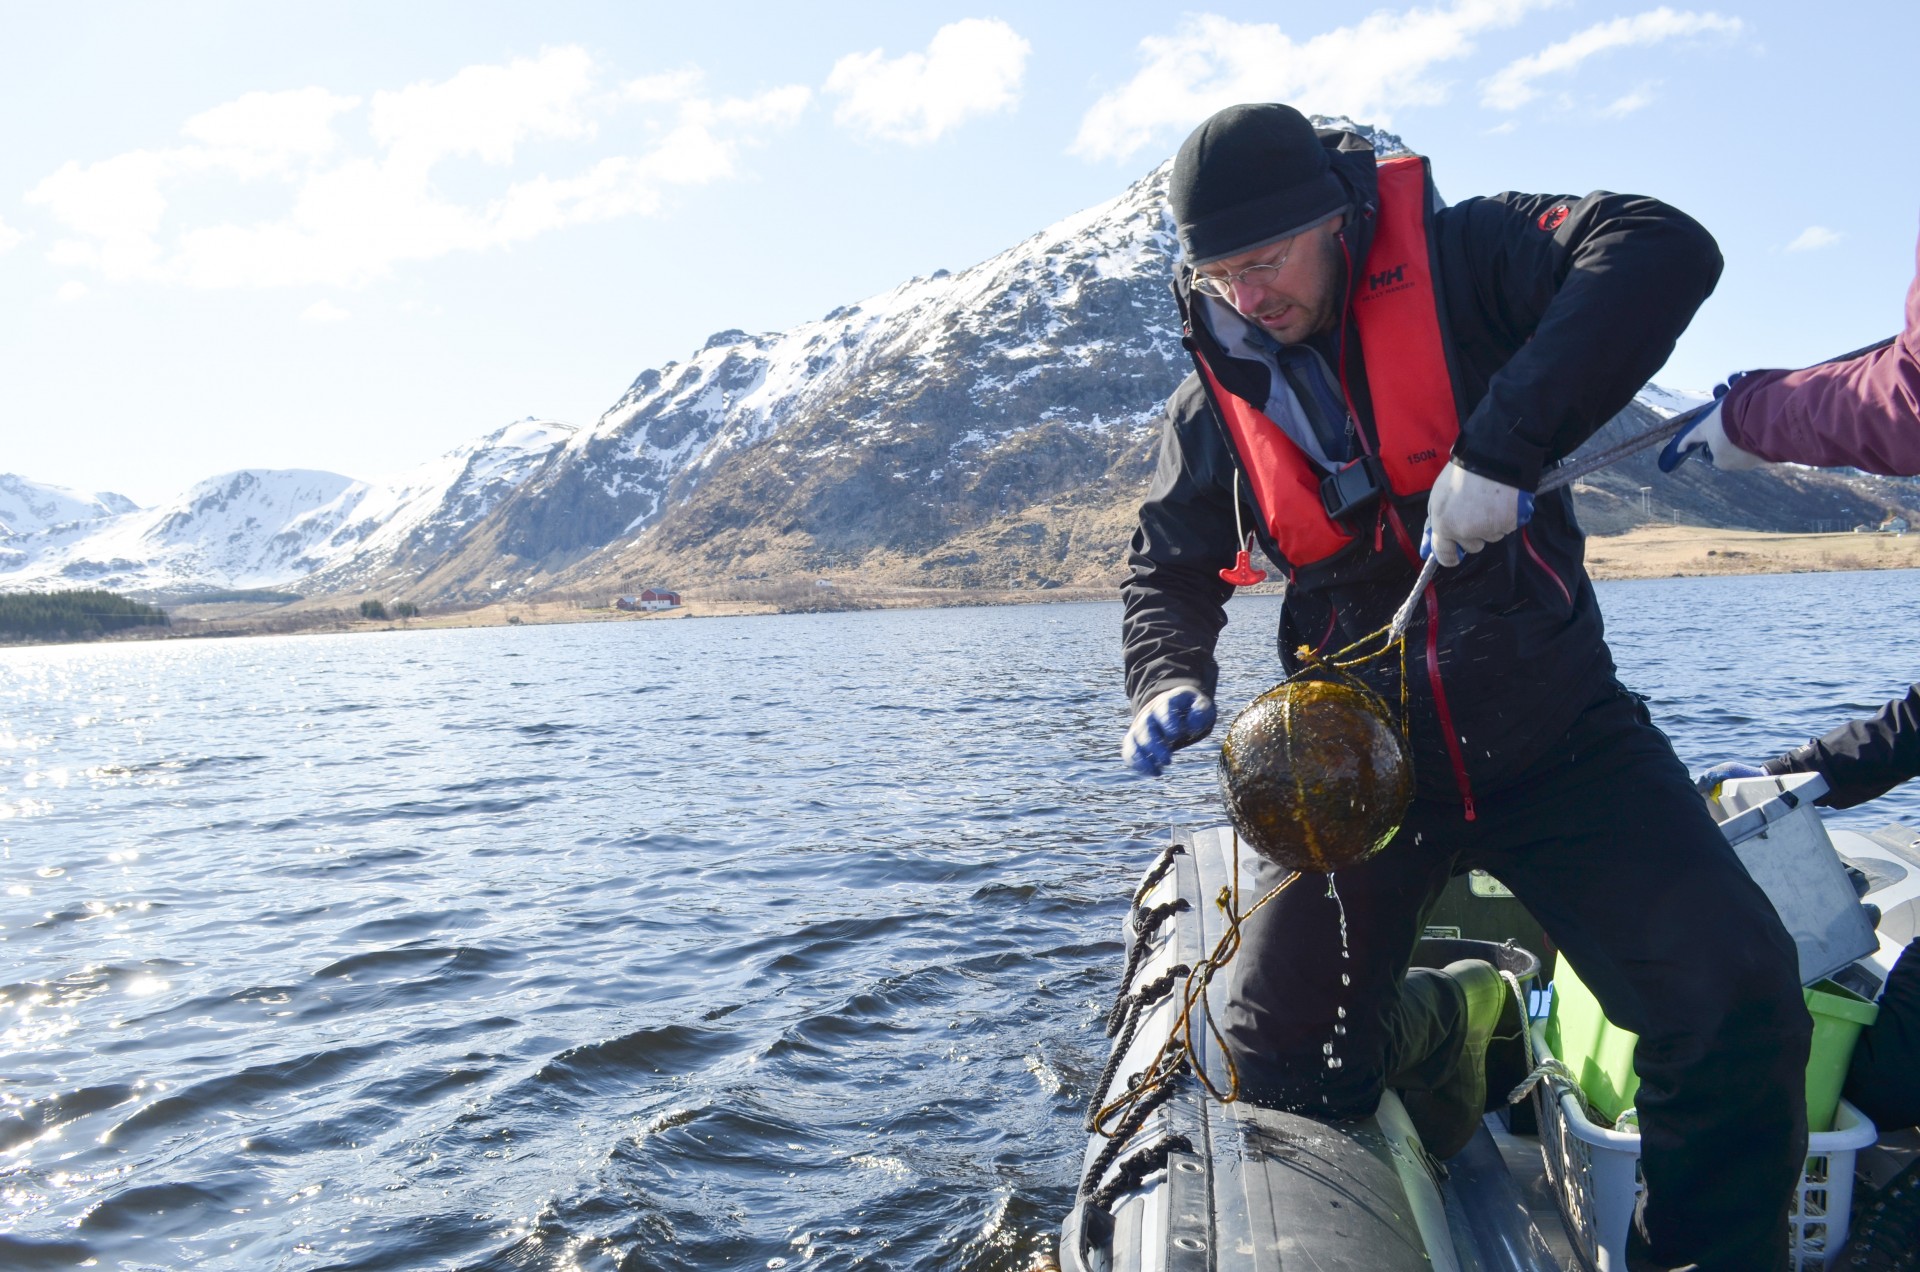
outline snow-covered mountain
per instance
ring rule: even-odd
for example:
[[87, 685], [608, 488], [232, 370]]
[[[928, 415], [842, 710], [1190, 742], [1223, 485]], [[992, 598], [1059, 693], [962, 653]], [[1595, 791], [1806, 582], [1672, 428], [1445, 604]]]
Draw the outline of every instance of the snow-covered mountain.
[[109, 492], [88, 494], [29, 480], [14, 474], [0, 473], [0, 538], [26, 534], [74, 522], [91, 521], [137, 510], [138, 505], [124, 496]]
[[316, 536], [305, 560], [301, 590], [314, 593], [376, 590], [384, 586], [404, 586], [463, 543], [465, 536], [576, 433], [573, 426], [527, 418], [453, 450], [388, 484], [355, 483], [329, 504], [302, 517], [288, 530]]
[[273, 586], [307, 574], [298, 564], [307, 544], [285, 533], [290, 523], [339, 496], [353, 481], [338, 474], [306, 470], [240, 470], [204, 480], [169, 502], [101, 520], [71, 523], [0, 541], [12, 561], [0, 560], [0, 580], [10, 588], [98, 587], [140, 592]]
[[[206, 483], [170, 506], [52, 541], [8, 540], [15, 562], [0, 561], [0, 586], [70, 586], [81, 580], [138, 591], [276, 586], [311, 594], [406, 588], [419, 599], [469, 599], [559, 585], [601, 586], [635, 571], [681, 580], [881, 568], [932, 584], [971, 585], [1015, 577], [1041, 585], [1110, 575], [1125, 535], [1118, 522], [1150, 463], [1152, 420], [1187, 366], [1166, 288], [1177, 246], [1164, 206], [1167, 164], [1105, 203], [1068, 217], [993, 258], [955, 274], [942, 269], [782, 333], [719, 332], [688, 360], [645, 371], [594, 426], [565, 437], [490, 438], [394, 484], [285, 482], [279, 474], [251, 474], [265, 486], [299, 488], [237, 525], [196, 514], [184, 524], [219, 528], [218, 541], [176, 540], [169, 528], [229, 479]], [[492, 473], [468, 465], [481, 454], [516, 456]], [[1396, 137], [1373, 134], [1383, 152], [1402, 149]]]
[[86, 586], [178, 596], [227, 589], [290, 588], [305, 591], [345, 591], [398, 574], [411, 578], [421, 571], [415, 558], [439, 556], [464, 528], [482, 520], [506, 493], [533, 472], [573, 431], [569, 426], [528, 419], [463, 446], [390, 483], [365, 483], [334, 473], [303, 470], [242, 470], [208, 479], [161, 506], [0, 537], [0, 589], [35, 590]]
[[[951, 587], [1047, 587], [1115, 581], [1154, 454], [1158, 411], [1189, 368], [1167, 289], [1178, 247], [1164, 204], [1169, 163], [1103, 204], [1072, 215], [973, 268], [921, 277], [782, 333], [719, 332], [687, 360], [646, 370], [590, 429], [523, 420], [390, 482], [358, 482], [331, 474], [243, 472], [207, 481], [165, 507], [0, 537], [0, 588], [99, 585], [153, 593], [268, 586], [314, 596], [371, 594], [433, 603], [555, 591], [602, 595], [652, 583], [682, 588], [814, 578]], [[1649, 454], [1620, 464], [1579, 487], [1582, 515], [1608, 531], [1644, 522], [1656, 481], [1667, 511], [1708, 524], [1788, 530], [1878, 517], [1896, 496], [1832, 474], [1709, 474], [1694, 466], [1655, 480]], [[1594, 440], [1611, 443], [1693, 404], [1694, 399], [1652, 386]], [[1323, 122], [1367, 134], [1382, 154], [1405, 150], [1397, 137], [1340, 120]]]
[[[1169, 162], [1109, 201], [1064, 219], [1006, 251], [961, 272], [938, 271], [781, 333], [719, 332], [688, 360], [641, 372], [625, 395], [497, 509], [466, 550], [436, 571], [434, 587], [445, 596], [478, 595], [503, 576], [530, 590], [552, 585], [613, 586], [670, 575], [681, 583], [853, 569], [950, 586], [1018, 580], [1036, 586], [1109, 577], [1125, 539], [1112, 510], [1134, 500], [1151, 457], [1153, 419], [1188, 367], [1167, 288], [1178, 246], [1164, 205]], [[1338, 121], [1372, 136], [1383, 154], [1405, 149], [1396, 137]]]

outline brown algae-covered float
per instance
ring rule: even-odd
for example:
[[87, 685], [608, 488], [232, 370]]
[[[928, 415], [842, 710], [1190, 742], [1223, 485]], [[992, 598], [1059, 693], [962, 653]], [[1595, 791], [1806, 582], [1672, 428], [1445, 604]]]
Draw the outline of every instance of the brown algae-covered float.
[[1284, 683], [1254, 699], [1230, 724], [1220, 754], [1220, 784], [1231, 820], [1243, 838], [1259, 853], [1288, 869], [1326, 874], [1355, 864], [1381, 849], [1398, 829], [1413, 795], [1413, 772], [1403, 741], [1372, 693], [1335, 681], [1305, 681]]

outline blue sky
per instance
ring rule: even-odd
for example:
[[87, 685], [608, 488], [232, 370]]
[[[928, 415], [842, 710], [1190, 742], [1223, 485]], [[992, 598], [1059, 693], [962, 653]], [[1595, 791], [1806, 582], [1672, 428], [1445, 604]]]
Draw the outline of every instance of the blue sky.
[[1661, 4], [1590, 0], [1438, 0], [1422, 6], [1056, 4], [1031, 12], [965, 4], [333, 3], [0, 4], [0, 471], [155, 503], [201, 478], [243, 466], [323, 468], [365, 478], [397, 472], [527, 414], [588, 426], [642, 369], [685, 356], [723, 327], [776, 331], [935, 268], [963, 268], [1118, 190], [1162, 161], [1206, 112], [1236, 100], [1274, 99], [1389, 126], [1433, 159], [1442, 192], [1639, 190], [1699, 216], [1721, 241], [1728, 272], [1660, 380], [1699, 389], [1742, 367], [1804, 364], [1895, 330], [1920, 228], [1920, 169], [1910, 149], [1920, 4]]

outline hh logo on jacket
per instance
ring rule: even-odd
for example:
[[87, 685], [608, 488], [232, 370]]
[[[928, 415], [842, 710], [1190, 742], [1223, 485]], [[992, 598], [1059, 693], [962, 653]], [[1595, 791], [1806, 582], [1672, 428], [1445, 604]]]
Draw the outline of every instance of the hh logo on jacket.
[[1367, 290], [1360, 300], [1367, 300], [1383, 295], [1402, 290], [1410, 285], [1406, 276], [1407, 265], [1403, 262], [1384, 269], [1367, 273]]

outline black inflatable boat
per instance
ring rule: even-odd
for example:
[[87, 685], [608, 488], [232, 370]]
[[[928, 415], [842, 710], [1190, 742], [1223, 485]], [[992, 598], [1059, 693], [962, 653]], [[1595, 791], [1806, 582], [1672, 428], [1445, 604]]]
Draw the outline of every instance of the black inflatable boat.
[[[1620, 1268], [1621, 1220], [1593, 1195], [1621, 1143], [1637, 1153], [1637, 1138], [1589, 1123], [1571, 1082], [1542, 1080], [1529, 1100], [1488, 1118], [1467, 1149], [1443, 1164], [1429, 1157], [1397, 1096], [1388, 1091], [1373, 1119], [1336, 1125], [1208, 1095], [1202, 1074], [1219, 1090], [1228, 1083], [1222, 1058], [1204, 1026], [1183, 1027], [1193, 970], [1213, 951], [1228, 922], [1215, 898], [1235, 883], [1250, 902], [1251, 871], [1240, 876], [1234, 835], [1225, 827], [1180, 835], [1142, 877], [1126, 921], [1127, 971], [1108, 1024], [1115, 1046], [1091, 1100], [1081, 1184], [1058, 1249], [1061, 1272], [1336, 1272], [1553, 1272]], [[1504, 971], [1526, 1004], [1534, 1047], [1545, 1047], [1541, 1022], [1548, 1000], [1535, 951], [1546, 949], [1538, 924], [1496, 881], [1479, 875], [1457, 879], [1430, 919], [1415, 964], [1438, 967], [1462, 957], [1483, 957]], [[1846, 1105], [1832, 1135], [1816, 1137], [1794, 1218], [1795, 1265], [1802, 1270], [1824, 1267], [1843, 1241], [1854, 1168], [1888, 1177], [1907, 1163], [1898, 1144], [1874, 1160], [1854, 1150], [1874, 1142], [1875, 1130]], [[1920, 918], [1920, 855], [1913, 832], [1897, 827], [1870, 837], [1842, 832], [1834, 837], [1846, 860], [1864, 864], [1883, 912], [1881, 950], [1848, 970], [1869, 999]], [[1172, 1037], [1190, 1049], [1186, 1072], [1168, 1081], [1142, 1084]]]

